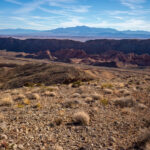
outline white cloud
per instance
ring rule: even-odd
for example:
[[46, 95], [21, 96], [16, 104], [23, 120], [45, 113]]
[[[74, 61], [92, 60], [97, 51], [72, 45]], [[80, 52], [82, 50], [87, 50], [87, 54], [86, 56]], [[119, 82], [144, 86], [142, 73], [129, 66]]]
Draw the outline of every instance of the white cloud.
[[[29, 2], [22, 2], [18, 0], [5, 0], [5, 1], [19, 5], [20, 5], [20, 8], [13, 13], [11, 14], [13, 15], [10, 20], [11, 23], [8, 25], [12, 24], [16, 26], [35, 29], [41, 29], [45, 30], [53, 28], [62, 27], [69, 27], [86, 25], [92, 27], [96, 27], [113, 28], [121, 30], [129, 30], [127, 29], [134, 30], [149, 30], [150, 32], [150, 21], [148, 21], [147, 17], [150, 12], [150, 9], [141, 9], [143, 4], [147, 1], [145, 0], [118, 0], [116, 1], [120, 1], [122, 5], [126, 6], [131, 9], [121, 10], [114, 10], [112, 11], [111, 9], [104, 11], [98, 12], [98, 10], [96, 10], [92, 9], [92, 6], [86, 5], [81, 5], [78, 0], [32, 0]], [[37, 9], [43, 11], [45, 15], [44, 17], [42, 16], [33, 16], [31, 12]], [[3, 19], [4, 23], [10, 22], [8, 17], [7, 19]], [[88, 12], [91, 12], [87, 14], [89, 15], [88, 16], [84, 14]], [[20, 25], [22, 22], [23, 26]], [[98, 13], [95, 12], [97, 11]]]
[[91, 8], [91, 6], [80, 6], [76, 7], [71, 7], [70, 10], [74, 12], [81, 13], [85, 13], [89, 11], [89, 8]]
[[[62, 11], [65, 12], [65, 10], [68, 14], [68, 12], [85, 13], [89, 11], [89, 8], [92, 6], [84, 5], [74, 5], [74, 2], [76, 2], [76, 0], [68, 0], [70, 1], [66, 0], [33, 0], [30, 2], [26, 3], [22, 3], [16, 0], [6, 0], [4, 1], [10, 2], [12, 3], [21, 5], [21, 7], [17, 10], [14, 12], [17, 14], [22, 14], [29, 13], [37, 9], [39, 9], [43, 11], [51, 13], [55, 13], [55, 11], [57, 15], [60, 11], [60, 15]], [[44, 6], [42, 8], [42, 5], [45, 5], [45, 3], [48, 7], [49, 5], [49, 9], [44, 7]], [[61, 10], [59, 11], [56, 8], [58, 7]]]
[[85, 25], [77, 18], [73, 18], [69, 20], [64, 22], [60, 23], [59, 27], [72, 27]]
[[16, 0], [4, 0], [7, 2], [14, 3], [12, 4], [22, 5], [22, 3]]
[[122, 4], [130, 8], [131, 9], [142, 8], [142, 5], [141, 4], [147, 1], [145, 0], [121, 0], [121, 4]]
[[20, 14], [20, 13], [25, 14], [23, 13], [28, 13], [36, 9], [42, 4], [44, 3], [44, 1], [38, 0], [36, 1], [31, 1], [33, 2], [23, 4], [21, 8], [15, 11], [15, 13]]
[[85, 24], [91, 27], [99, 27], [110, 28], [114, 28], [118, 30], [133, 30], [133, 31], [137, 30], [141, 30], [150, 31], [150, 21], [148, 21], [137, 19], [128, 19], [130, 20], [126, 20], [119, 22], [115, 23], [117, 22], [103, 21], [102, 21], [96, 24], [93, 23], [89, 23]]

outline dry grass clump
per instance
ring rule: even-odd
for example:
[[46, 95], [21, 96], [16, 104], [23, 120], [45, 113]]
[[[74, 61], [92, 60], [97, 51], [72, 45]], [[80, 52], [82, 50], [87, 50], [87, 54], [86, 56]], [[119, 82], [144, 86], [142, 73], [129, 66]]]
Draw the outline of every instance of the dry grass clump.
[[81, 98], [85, 98], [88, 97], [88, 94], [83, 94], [82, 93]]
[[67, 101], [64, 103], [63, 104], [64, 107], [67, 108], [74, 108], [82, 104], [81, 101], [77, 100], [71, 100]]
[[143, 129], [140, 131], [141, 135], [138, 139], [138, 141], [143, 141], [148, 142], [150, 139], [150, 128], [147, 128]]
[[91, 97], [86, 97], [85, 100], [86, 101], [88, 102], [93, 101], [93, 98]]
[[124, 95], [125, 96], [129, 96], [130, 95], [130, 91], [129, 91], [126, 89], [120, 89], [119, 92], [120, 93]]
[[118, 106], [122, 108], [127, 107], [133, 107], [137, 104], [136, 103], [132, 98], [128, 97], [121, 97], [123, 98], [119, 98], [115, 100], [114, 99], [114, 103], [117, 107]]
[[56, 118], [54, 121], [57, 126], [60, 126], [61, 125], [63, 121], [62, 118], [58, 117], [60, 118]]
[[72, 82], [72, 87], [76, 88], [81, 86], [82, 84], [82, 82], [81, 81], [77, 81], [73, 83]]
[[113, 94], [113, 91], [110, 89], [104, 89], [104, 93], [107, 94]]
[[126, 85], [123, 83], [118, 83], [118, 85], [121, 89], [122, 88]]
[[16, 98], [16, 100], [20, 100], [20, 101], [25, 99], [26, 98], [24, 94], [19, 94]]
[[12, 97], [9, 95], [5, 96], [4, 97], [0, 99], [0, 106], [11, 106], [13, 103]]
[[147, 92], [150, 92], [150, 85], [147, 89]]
[[95, 100], [99, 100], [103, 98], [102, 96], [96, 93], [94, 94], [92, 94], [91, 97]]
[[129, 115], [134, 112], [131, 110], [133, 109], [126, 107], [121, 110], [122, 114]]
[[148, 143], [146, 143], [145, 150], [150, 150], [150, 142]]
[[4, 116], [1, 112], [0, 114], [0, 122], [1, 122], [4, 120]]
[[52, 150], [63, 150], [63, 148], [61, 147], [62, 146], [56, 145], [52, 147]]
[[137, 141], [135, 145], [136, 145], [136, 147], [142, 148], [140, 147], [145, 147], [145, 150], [149, 150], [150, 146], [149, 148], [150, 144], [149, 146], [150, 142], [149, 144], [150, 140], [150, 128], [144, 128], [146, 129], [142, 129], [140, 132], [140, 136], [139, 136]]
[[55, 97], [57, 94], [55, 92], [45, 91], [44, 93], [44, 97], [45, 96]]
[[15, 89], [11, 91], [11, 95], [18, 95], [19, 93], [20, 92], [16, 89]]
[[51, 91], [56, 91], [60, 89], [56, 86], [47, 86], [46, 88], [47, 90], [53, 92]]
[[72, 96], [72, 98], [79, 98], [81, 95], [78, 93], [74, 93]]
[[101, 86], [102, 89], [108, 88], [109, 89], [113, 88], [113, 85], [110, 83], [103, 83]]
[[24, 83], [24, 86], [27, 87], [32, 88], [36, 86], [36, 84], [32, 82], [28, 82]]
[[30, 100], [28, 99], [24, 99], [23, 102], [23, 104], [28, 105], [30, 104]]
[[39, 102], [37, 103], [34, 105], [33, 104], [33, 108], [38, 109], [42, 108], [41, 102], [40, 104]]
[[143, 110], [149, 108], [147, 106], [141, 103], [138, 103], [137, 106], [137, 108]]
[[72, 118], [74, 123], [76, 124], [83, 125], [89, 125], [90, 121], [90, 117], [89, 116], [86, 112], [82, 111], [78, 111], [80, 112], [76, 112], [73, 116]]
[[100, 100], [101, 104], [105, 106], [108, 105], [109, 101], [108, 103], [108, 99], [104, 98]]

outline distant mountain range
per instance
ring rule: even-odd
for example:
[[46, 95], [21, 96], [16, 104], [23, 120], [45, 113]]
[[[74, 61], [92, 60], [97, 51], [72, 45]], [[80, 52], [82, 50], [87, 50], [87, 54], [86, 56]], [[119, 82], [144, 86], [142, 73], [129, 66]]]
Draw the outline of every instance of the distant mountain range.
[[50, 37], [54, 36], [55, 37], [91, 37], [108, 38], [150, 38], [150, 32], [146, 31], [133, 31], [129, 30], [123, 31], [119, 31], [115, 29], [109, 28], [96, 28], [84, 26], [77, 26], [77, 27], [59, 28], [51, 30], [40, 31], [40, 30], [22, 29], [0, 29], [0, 36], [35, 36]]

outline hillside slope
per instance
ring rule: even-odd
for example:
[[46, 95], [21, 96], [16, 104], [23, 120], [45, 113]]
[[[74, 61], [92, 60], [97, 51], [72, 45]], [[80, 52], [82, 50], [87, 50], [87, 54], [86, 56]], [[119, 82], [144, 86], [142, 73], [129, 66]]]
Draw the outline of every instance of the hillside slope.
[[[1, 71], [0, 76], [1, 89], [16, 88], [22, 87], [25, 86], [32, 86], [36, 84], [52, 85], [55, 84], [59, 83], [64, 84], [68, 84], [73, 82], [84, 81], [88, 81], [94, 78], [92, 76], [84, 71], [74, 67], [57, 64], [27, 64], [25, 65], [11, 66], [13, 67], [13, 68], [6, 70], [6, 69], [2, 67], [0, 71]], [[12, 67], [10, 66], [8, 66], [8, 67]]]
[[[51, 63], [46, 65], [37, 63], [37, 61], [32, 64], [27, 64], [24, 66], [19, 67], [11, 66], [5, 66], [0, 72], [0, 74], [8, 70], [8, 74], [2, 77], [0, 82], [6, 82], [2, 85], [9, 88], [13, 85], [13, 89], [6, 89], [0, 90], [0, 149], [10, 150], [14, 149], [21, 150], [149, 150], [150, 146], [150, 70], [140, 69], [132, 70], [122, 69], [102, 68], [90, 66], [85, 66], [62, 64]], [[62, 72], [66, 75], [67, 80], [73, 77], [78, 79], [84, 77], [89, 76], [90, 72], [94, 72], [98, 77], [98, 79], [85, 82], [79, 82], [75, 85], [74, 83], [66, 84], [61, 84], [64, 79]], [[40, 81], [46, 84], [51, 82], [60, 84], [57, 84], [48, 86], [39, 84], [35, 86], [30, 85], [25, 87], [17, 88], [24, 81], [34, 79], [36, 82], [36, 76], [39, 82]], [[85, 75], [84, 70], [87, 70]], [[57, 82], [52, 82], [57, 80]]]

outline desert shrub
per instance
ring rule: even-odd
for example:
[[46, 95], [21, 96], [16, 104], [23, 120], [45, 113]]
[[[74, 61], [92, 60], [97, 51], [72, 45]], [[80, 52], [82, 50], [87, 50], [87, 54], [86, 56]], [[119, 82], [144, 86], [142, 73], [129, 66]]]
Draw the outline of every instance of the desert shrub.
[[105, 105], [104, 106], [108, 105], [108, 99], [104, 98], [99, 101], [103, 104], [101, 105]]
[[23, 108], [24, 106], [24, 105], [20, 103], [15, 106], [18, 108]]
[[60, 89], [56, 86], [47, 86], [46, 88], [47, 90], [53, 92], [51, 91], [56, 91]]
[[46, 86], [42, 83], [36, 83], [35, 85], [38, 87], [41, 87]]
[[146, 129], [142, 129], [141, 132], [140, 130], [141, 134], [138, 138], [138, 141], [145, 141], [146, 142], [150, 140], [150, 128], [144, 128]]
[[56, 118], [54, 121], [57, 126], [60, 126], [61, 125], [63, 121], [62, 118]]
[[75, 87], [79, 87], [83, 84], [82, 83], [81, 81], [77, 81], [72, 83], [72, 87], [77, 88]]
[[[141, 133], [139, 137], [138, 136], [138, 141], [136, 143], [137, 147], [143, 146], [143, 145], [147, 148], [148, 148], [150, 140], [150, 128], [146, 128], [144, 129], [143, 129], [140, 131]], [[150, 148], [150, 147], [149, 146], [149, 148]], [[146, 150], [147, 150], [147, 149], [146, 148]]]
[[150, 85], [147, 89], [147, 92], [150, 92]]
[[36, 84], [31, 82], [28, 82], [24, 83], [24, 86], [27, 87], [35, 87], [36, 85]]
[[136, 103], [132, 98], [128, 97], [121, 97], [123, 98], [119, 98], [115, 100], [114, 99], [114, 103], [117, 107], [118, 106], [122, 108], [127, 107], [133, 107], [137, 104]]
[[140, 150], [149, 150], [150, 146], [149, 148], [150, 144], [149, 146], [150, 142], [150, 128], [145, 128], [141, 130], [140, 130], [139, 134], [140, 133], [138, 137], [137, 138], [136, 142], [133, 143], [132, 146], [127, 148], [127, 150], [131, 150], [135, 149]]
[[73, 118], [72, 118], [74, 123], [80, 125], [89, 125], [90, 119], [89, 115], [83, 111], [78, 111], [80, 112], [76, 112], [73, 116]]
[[81, 104], [82, 103], [78, 100], [68, 100], [70, 101], [66, 101], [64, 104], [63, 102], [63, 107], [68, 108], [73, 108]]

